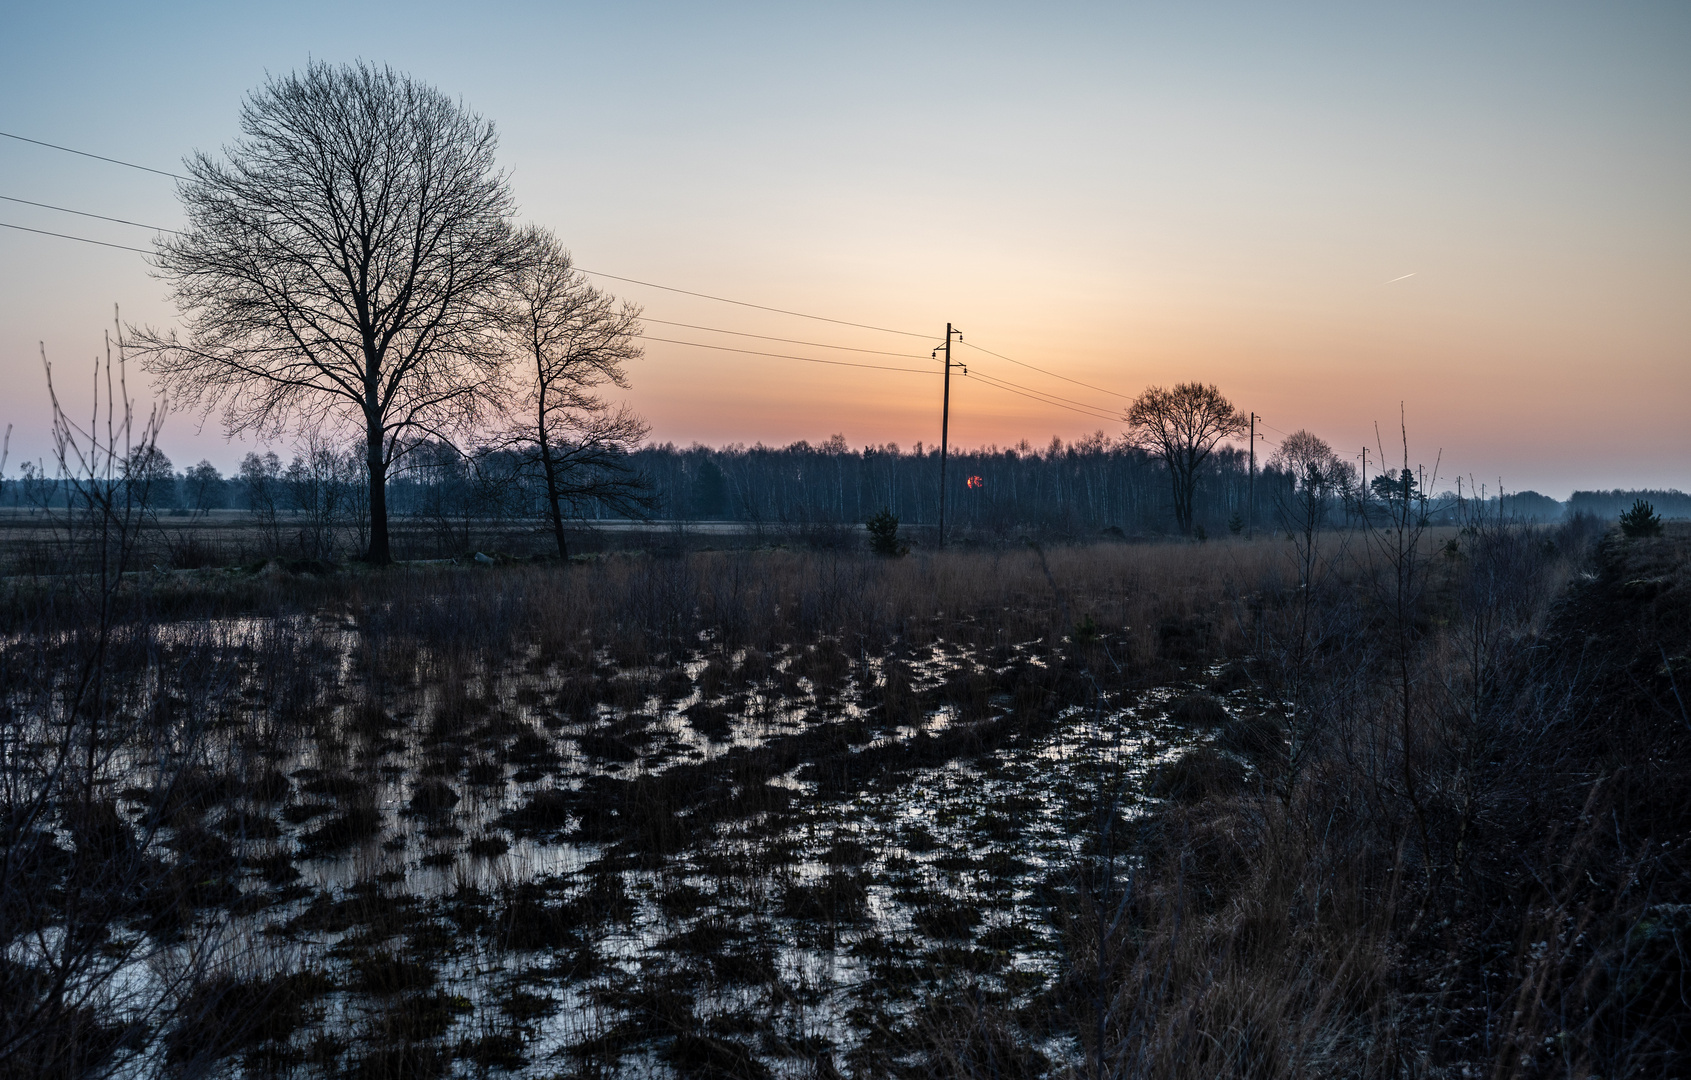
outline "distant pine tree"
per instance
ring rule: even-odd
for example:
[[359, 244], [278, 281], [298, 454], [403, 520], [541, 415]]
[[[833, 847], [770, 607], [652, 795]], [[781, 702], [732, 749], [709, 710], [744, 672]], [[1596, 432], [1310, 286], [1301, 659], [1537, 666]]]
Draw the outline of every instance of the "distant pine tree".
[[1660, 535], [1663, 531], [1662, 520], [1655, 512], [1651, 503], [1642, 499], [1637, 499], [1631, 509], [1622, 514], [1619, 519], [1620, 527], [1626, 536], [1636, 538]]
[[888, 509], [883, 509], [868, 520], [866, 527], [869, 533], [871, 550], [878, 555], [889, 556], [903, 555], [908, 549], [900, 544], [898, 536], [899, 518]]

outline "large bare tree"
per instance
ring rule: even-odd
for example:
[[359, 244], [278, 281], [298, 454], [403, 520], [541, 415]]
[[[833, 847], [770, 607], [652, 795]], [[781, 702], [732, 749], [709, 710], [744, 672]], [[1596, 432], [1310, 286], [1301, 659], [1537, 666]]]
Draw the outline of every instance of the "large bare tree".
[[590, 284], [552, 233], [532, 226], [521, 233], [524, 256], [519, 270], [509, 279], [502, 323], [518, 360], [512, 377], [519, 392], [510, 399], [516, 422], [504, 441], [541, 473], [550, 523], [561, 559], [569, 557], [564, 524], [565, 510], [594, 500], [624, 512], [640, 512], [652, 506], [650, 487], [628, 464], [627, 455], [647, 433], [647, 425], [625, 406], [614, 406], [593, 391], [602, 385], [629, 386], [623, 364], [644, 355], [638, 343], [640, 309], [629, 301], [620, 302]]
[[190, 227], [158, 242], [156, 267], [171, 286], [188, 333], [136, 331], [146, 365], [178, 400], [221, 409], [226, 429], [273, 434], [289, 425], [313, 432], [326, 423], [352, 423], [363, 439], [369, 480], [369, 561], [391, 561], [384, 482], [393, 463], [422, 431], [440, 436], [478, 417], [501, 364], [493, 301], [520, 253], [507, 178], [494, 167], [495, 128], [447, 95], [390, 69], [313, 63], [303, 71], [273, 78], [247, 98], [240, 115], [242, 137], [224, 150], [224, 162], [199, 153], [186, 163], [191, 178], [179, 187]]
[[1200, 467], [1220, 441], [1244, 432], [1249, 422], [1214, 386], [1195, 382], [1178, 384], [1174, 388], [1150, 387], [1131, 404], [1126, 415], [1129, 441], [1164, 461], [1171, 479], [1174, 509], [1178, 527], [1183, 534], [1190, 534], [1193, 526], [1193, 499]]

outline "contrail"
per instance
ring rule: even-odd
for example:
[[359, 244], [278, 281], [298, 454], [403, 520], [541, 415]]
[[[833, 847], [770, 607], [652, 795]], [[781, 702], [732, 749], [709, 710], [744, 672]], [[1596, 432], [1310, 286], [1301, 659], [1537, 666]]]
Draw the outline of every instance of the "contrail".
[[1383, 284], [1389, 284], [1403, 280], [1409, 277], [1416, 276], [1415, 272], [1411, 272], [1411, 273], [1403, 275], [1399, 277], [1391, 279]]

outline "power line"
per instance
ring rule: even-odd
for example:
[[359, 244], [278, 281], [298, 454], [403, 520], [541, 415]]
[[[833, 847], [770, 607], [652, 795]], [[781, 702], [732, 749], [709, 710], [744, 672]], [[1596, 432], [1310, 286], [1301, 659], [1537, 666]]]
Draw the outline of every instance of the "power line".
[[1104, 420], [1115, 422], [1121, 418], [1084, 408], [1068, 405], [1008, 386], [990, 376], [972, 372], [970, 377], [979, 379], [994, 388], [1044, 404]]
[[180, 234], [180, 230], [149, 225], [107, 216], [9, 196], [0, 195], [0, 200], [27, 205], [80, 216], [167, 233]]
[[[728, 330], [720, 328], [649, 318], [644, 321], [730, 335], [840, 350], [915, 359], [925, 359], [918, 354], [906, 354], [889, 351], [851, 347]], [[180, 230], [145, 224], [100, 214], [10, 196], [0, 195], [1, 200], [89, 218], [179, 235]], [[63, 234], [45, 233], [71, 239], [83, 239]], [[597, 273], [576, 267], [584, 273]], [[862, 326], [866, 324], [847, 323], [846, 325]], [[611, 277], [615, 275], [596, 274], [596, 276]], [[839, 319], [825, 321], [844, 322]], [[41, 229], [28, 231], [46, 232]], [[732, 303], [742, 303], [738, 301], [724, 301]], [[98, 241], [85, 241], [92, 243], [102, 243]], [[668, 288], [663, 286], [651, 286], [659, 288]], [[804, 316], [812, 318], [822, 318], [815, 316]], [[105, 245], [119, 247], [123, 245]], [[781, 309], [767, 308], [773, 311]], [[141, 250], [131, 248], [125, 250]], [[897, 331], [886, 332], [901, 333]]]
[[820, 316], [732, 299], [592, 270], [576, 265], [574, 269], [591, 275], [730, 304], [802, 318], [905, 336], [931, 338], [931, 334], [911, 332]]
[[0, 131], [0, 136], [32, 144], [127, 167], [183, 181], [191, 181], [190, 177], [126, 161], [63, 146], [6, 132]]
[[[577, 266], [578, 270], [589, 275], [748, 308], [839, 325], [925, 339], [931, 335], [773, 307], [617, 275]], [[1118, 419], [1081, 402], [1040, 391], [1035, 391], [982, 374], [980, 378], [1008, 391], [1033, 400], [1104, 419]], [[810, 342], [654, 319], [649, 322], [745, 337], [863, 353], [921, 359], [915, 355]], [[127, 161], [1, 131], [0, 136], [180, 180], [192, 182], [189, 177]], [[896, 368], [737, 349], [655, 337], [651, 340], [731, 352], [881, 370], [921, 373], [921, 369]], [[1090, 384], [964, 341], [972, 349], [1054, 378], [1123, 399], [1132, 396]], [[180, 232], [112, 217], [1, 195], [7, 201], [168, 233]], [[154, 254], [149, 250], [0, 222], [2, 227], [144, 254]]]
[[756, 334], [700, 325], [684, 323], [642, 316], [641, 321], [645, 322], [758, 339], [839, 350], [921, 360], [932, 359], [918, 354], [906, 354], [880, 350], [866, 349]]
[[934, 373], [926, 369], [896, 367], [831, 360], [793, 355], [742, 349], [646, 335], [636, 335], [640, 339], [748, 355], [772, 357], [835, 366], [842, 366], [884, 371], [923, 374]]
[[[926, 369], [864, 364], [750, 350], [644, 335], [638, 335], [641, 339], [722, 351], [803, 361], [812, 363], [906, 373], [930, 374]], [[0, 222], [0, 227], [148, 255], [155, 253], [148, 250], [55, 232]], [[922, 358], [911, 354], [889, 354], [885, 355], [906, 356], [917, 359]], [[848, 347], [821, 345], [819, 347], [846, 349]], [[874, 350], [849, 350], [854, 351], [874, 352]], [[735, 333], [731, 331], [717, 331], [725, 333]], [[656, 323], [663, 320], [648, 320]], [[763, 335], [744, 335], [758, 337]]]
[[1082, 382], [1024, 362], [984, 348], [965, 341], [965, 345], [976, 350], [1020, 366], [1090, 389], [1125, 399], [1133, 396]]
[[[713, 327], [645, 317], [646, 322], [737, 336], [846, 351], [913, 359], [927, 359], [918, 354], [907, 354], [884, 350], [868, 349], [736, 331]], [[0, 195], [0, 200], [166, 233], [181, 235], [181, 230], [172, 229], [10, 196]], [[82, 239], [64, 234], [47, 233], [71, 239]], [[92, 243], [102, 243], [98, 241], [84, 241]], [[119, 247], [122, 245], [105, 245]]]
[[1034, 394], [1014, 389], [987, 376], [971, 373], [971, 377], [979, 379], [991, 387], [1038, 403], [1106, 421], [1117, 422], [1120, 418], [1079, 407], [1068, 405]]
[[[927, 370], [845, 362], [712, 345], [694, 342], [640, 335], [643, 339], [729, 352], [797, 360], [814, 363], [889, 371], [927, 374]], [[646, 321], [733, 335], [787, 342], [825, 348], [917, 359], [925, 359], [917, 354], [903, 354], [877, 350], [861, 349], [752, 334], [662, 320], [652, 319]], [[155, 253], [144, 249], [51, 231], [0, 222], [0, 227], [148, 255]], [[40, 206], [45, 208], [147, 228], [153, 227], [122, 220], [4, 196], [0, 199]], [[177, 231], [159, 229], [166, 232]]]
[[0, 222], [1, 227], [47, 236], [77, 241], [90, 244], [134, 252], [146, 255], [154, 254], [154, 252], [125, 245], [117, 244], [66, 234]]
[[1030, 393], [1037, 394], [1059, 401], [1091, 410], [1095, 412], [1103, 413], [1105, 409], [1089, 403], [1024, 386], [993, 376], [985, 376], [993, 379], [1010, 387]]
[[[855, 363], [743, 349], [639, 334], [640, 339], [741, 354], [786, 359], [819, 364], [903, 373], [930, 374], [926, 369]], [[1047, 395], [977, 372], [975, 377], [996, 388], [1040, 403], [1107, 420], [1120, 419], [1092, 409], [1064, 403], [1073, 399], [1051, 400], [1057, 395]], [[0, 222], [0, 227], [148, 255], [155, 253], [148, 250], [55, 232]], [[921, 358], [913, 354], [884, 353], [887, 355]], [[848, 349], [848, 347], [806, 343], [828, 348]], [[672, 325], [692, 326], [659, 320], [647, 320]], [[735, 334], [739, 332], [717, 330], [716, 332]], [[766, 335], [739, 335], [762, 338]], [[696, 329], [713, 330], [707, 327], [691, 327]], [[853, 351], [878, 352], [874, 350], [848, 350]]]
[[[852, 363], [748, 350], [640, 335], [643, 339], [724, 351], [807, 361], [817, 363], [901, 372], [928, 373], [924, 370]], [[780, 338], [647, 318], [645, 321], [727, 334], [841, 350], [924, 360], [919, 354], [904, 354]], [[0, 222], [0, 227], [145, 254], [155, 254], [149, 250], [55, 232]], [[154, 227], [9, 197], [0, 195], [2, 199], [145, 228]], [[155, 231], [173, 232], [177, 230], [159, 229]]]
[[[593, 270], [578, 266], [578, 270], [592, 275], [677, 293], [797, 317], [912, 337], [929, 338], [931, 334], [911, 332], [777, 308], [659, 284], [651, 282]], [[87, 157], [185, 181], [192, 182], [192, 178], [122, 160], [5, 132], [0, 132], [2, 136], [60, 151]]]

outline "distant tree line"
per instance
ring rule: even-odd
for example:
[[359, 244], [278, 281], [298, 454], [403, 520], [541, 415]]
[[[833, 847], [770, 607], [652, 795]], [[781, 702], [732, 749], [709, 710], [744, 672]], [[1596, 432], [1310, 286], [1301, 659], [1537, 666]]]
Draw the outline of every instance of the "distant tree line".
[[1641, 499], [1653, 505], [1656, 513], [1665, 518], [1691, 519], [1691, 495], [1675, 489], [1665, 490], [1631, 490], [1616, 489], [1605, 491], [1574, 491], [1565, 506], [1567, 514], [1586, 513], [1605, 519], [1617, 518], [1632, 507], [1635, 502]]
[[[574, 464], [575, 489], [562, 494], [555, 519], [541, 459], [528, 447], [486, 446], [465, 455], [446, 442], [423, 440], [406, 450], [403, 467], [388, 480], [390, 513], [470, 543], [471, 532], [491, 520], [552, 532], [563, 523], [651, 518], [744, 524], [749, 530], [827, 540], [829, 532], [859, 526], [885, 509], [916, 534], [938, 521], [938, 448], [889, 444], [853, 448], [838, 434], [818, 443], [714, 447], [653, 444], [629, 452], [606, 446], [599, 460]], [[1477, 513], [1545, 523], [1579, 512], [1613, 521], [1642, 497], [1664, 518], [1691, 518], [1691, 496], [1676, 490], [1577, 492], [1565, 503], [1530, 491], [1498, 495], [1482, 488], [1423, 494], [1423, 478], [1392, 471], [1369, 477], [1365, 492], [1356, 468], [1306, 432], [1298, 432], [1257, 468], [1253, 484], [1246, 451], [1220, 446], [1194, 472], [1191, 527], [1199, 537], [1300, 528], [1310, 519], [1320, 528], [1349, 527], [1407, 497], [1431, 523], [1450, 524]], [[1166, 463], [1131, 440], [1098, 432], [1079, 440], [952, 451], [947, 511], [957, 535], [991, 539], [1023, 534], [1073, 538], [1102, 535], [1151, 536], [1181, 531]], [[360, 446], [334, 448], [307, 443], [285, 459], [274, 451], [249, 452], [229, 476], [205, 460], [180, 471], [157, 449], [127, 467], [129, 481], [145, 483], [148, 507], [173, 520], [232, 510], [308, 551], [345, 553], [366, 540], [367, 474]], [[51, 507], [58, 483], [27, 463], [0, 491], [0, 505]], [[602, 475], [612, 482], [600, 489], [592, 480]]]

